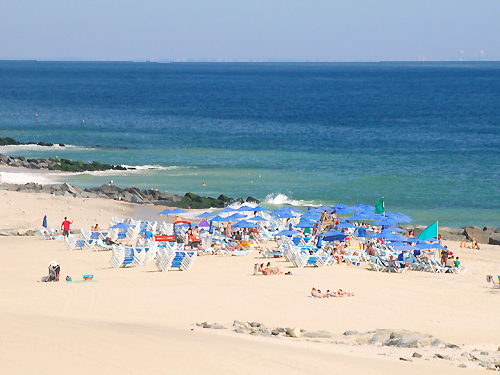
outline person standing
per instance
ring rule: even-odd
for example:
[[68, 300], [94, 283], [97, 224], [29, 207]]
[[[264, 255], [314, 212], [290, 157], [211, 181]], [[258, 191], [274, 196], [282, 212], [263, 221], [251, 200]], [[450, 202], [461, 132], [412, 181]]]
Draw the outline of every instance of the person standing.
[[70, 225], [73, 224], [73, 221], [68, 221], [67, 217], [65, 217], [64, 220], [61, 225], [61, 229], [63, 229], [63, 234], [65, 241], [69, 237], [70, 231]]

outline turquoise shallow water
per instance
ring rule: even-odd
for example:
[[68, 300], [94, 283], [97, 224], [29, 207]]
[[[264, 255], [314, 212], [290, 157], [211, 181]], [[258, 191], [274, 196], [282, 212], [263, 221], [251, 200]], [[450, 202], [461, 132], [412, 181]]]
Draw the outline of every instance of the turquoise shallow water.
[[44, 178], [56, 182], [67, 181], [82, 187], [92, 187], [111, 181], [122, 187], [156, 188], [178, 194], [189, 192], [211, 196], [254, 197], [270, 204], [293, 203], [297, 205], [344, 203], [350, 205], [358, 203], [373, 204], [383, 195], [388, 210], [410, 214], [418, 224], [429, 224], [436, 220], [442, 225], [459, 227], [467, 224], [500, 226], [500, 189], [498, 185], [500, 161], [500, 108], [500, 63], [471, 64], [197, 64], [67, 63], [0, 62], [0, 137], [10, 136], [22, 141], [62, 142], [73, 147], [0, 147], [0, 153], [33, 157], [58, 157], [143, 167], [138, 171], [66, 175], [50, 174]]

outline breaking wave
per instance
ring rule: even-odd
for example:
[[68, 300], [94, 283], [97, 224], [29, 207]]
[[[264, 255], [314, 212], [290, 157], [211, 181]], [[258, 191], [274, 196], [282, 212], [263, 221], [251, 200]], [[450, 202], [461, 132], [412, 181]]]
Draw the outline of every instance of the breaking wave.
[[282, 205], [286, 204], [294, 206], [313, 206], [316, 204], [314, 204], [310, 201], [299, 200], [295, 200], [288, 197], [287, 195], [280, 193], [275, 194], [271, 193], [266, 196], [265, 201], [267, 203], [275, 205]]

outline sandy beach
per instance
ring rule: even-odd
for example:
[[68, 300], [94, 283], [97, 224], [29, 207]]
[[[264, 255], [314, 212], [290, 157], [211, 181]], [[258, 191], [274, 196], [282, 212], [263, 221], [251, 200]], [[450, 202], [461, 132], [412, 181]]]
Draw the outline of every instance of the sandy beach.
[[[500, 327], [498, 316], [500, 309], [500, 291], [486, 282], [486, 275], [500, 275], [500, 247], [483, 244], [480, 251], [459, 248], [459, 243], [445, 243], [461, 260], [467, 272], [463, 275], [408, 271], [402, 274], [391, 274], [369, 271], [363, 262], [359, 267], [342, 264], [329, 267], [296, 269], [282, 259], [273, 259], [272, 264], [295, 274], [291, 276], [253, 276], [253, 264], [264, 261], [255, 249], [248, 257], [199, 256], [189, 271], [158, 272], [153, 261], [144, 267], [112, 269], [109, 263], [112, 253], [80, 250], [67, 251], [62, 241], [43, 240], [30, 236], [0, 237], [3, 290], [0, 302], [0, 360], [5, 373], [21, 374], [67, 372], [76, 374], [201, 373], [233, 374], [238, 373], [344, 374], [359, 373], [375, 374], [403, 372], [409, 374], [426, 372], [443, 374], [486, 370], [477, 363], [460, 356], [461, 352], [487, 351], [491, 361], [500, 361]], [[41, 228], [42, 216], [47, 214], [49, 227], [59, 227], [65, 215], [74, 222], [72, 228], [90, 228], [96, 221], [105, 229], [112, 216], [129, 217], [135, 213], [133, 205], [110, 200], [84, 199], [0, 191], [0, 230], [15, 229], [22, 231]], [[351, 345], [305, 339], [262, 337], [225, 330], [204, 329], [195, 324], [203, 322], [219, 323], [230, 328], [234, 320], [256, 322], [275, 327], [296, 327], [310, 331], [325, 330], [337, 336], [348, 330], [365, 332], [383, 328], [427, 333], [460, 347], [456, 349], [429, 347], [409, 349], [368, 345]], [[94, 274], [94, 283], [39, 283], [52, 259], [61, 264], [61, 280], [68, 275], [77, 281], [85, 274]], [[353, 292], [356, 297], [320, 299], [308, 298], [312, 287]], [[433, 358], [436, 353], [450, 356], [451, 360]], [[411, 358], [414, 352], [422, 353], [422, 358]], [[458, 368], [459, 363], [466, 364], [466, 369]], [[401, 357], [413, 360], [402, 362]]]

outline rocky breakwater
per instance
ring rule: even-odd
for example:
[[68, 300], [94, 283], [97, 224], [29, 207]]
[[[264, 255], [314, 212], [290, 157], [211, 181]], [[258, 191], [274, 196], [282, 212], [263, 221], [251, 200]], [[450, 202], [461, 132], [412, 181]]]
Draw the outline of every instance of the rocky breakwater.
[[[440, 226], [439, 229], [439, 234], [441, 234], [443, 240], [456, 241], [460, 241], [464, 238], [470, 242], [473, 238], [480, 244], [485, 244], [500, 245], [500, 227], [496, 228], [488, 225], [482, 228], [475, 226], [466, 226], [459, 228], [444, 227]], [[407, 230], [413, 230], [415, 237], [419, 235], [425, 227], [420, 225], [407, 225], [402, 227]]]
[[[165, 192], [161, 192], [156, 189], [140, 189], [133, 187], [123, 189], [111, 184], [104, 184], [100, 187], [81, 189], [78, 187], [63, 183], [62, 185], [50, 184], [43, 185], [34, 183], [20, 184], [12, 184], [4, 183], [0, 185], [0, 190], [14, 191], [30, 193], [44, 193], [53, 194], [57, 196], [65, 196], [79, 198], [99, 198], [110, 199], [132, 203], [142, 204], [147, 203], [159, 205], [198, 209], [211, 208], [222, 208], [235, 202], [241, 203], [245, 202], [242, 198], [235, 199], [220, 195], [217, 199], [209, 197], [204, 197], [191, 193], [187, 193], [183, 196], [175, 195], [170, 195]], [[259, 201], [249, 196], [246, 202], [259, 203]]]
[[74, 161], [67, 159], [55, 159], [51, 158], [47, 159], [28, 159], [22, 156], [16, 157], [12, 157], [0, 154], [0, 165], [6, 165], [14, 167], [22, 167], [30, 169], [39, 169], [56, 170], [70, 172], [100, 171], [113, 170], [123, 170], [136, 169], [132, 167], [125, 167], [118, 165], [103, 164], [96, 161], [86, 163], [80, 160], [78, 161]]

